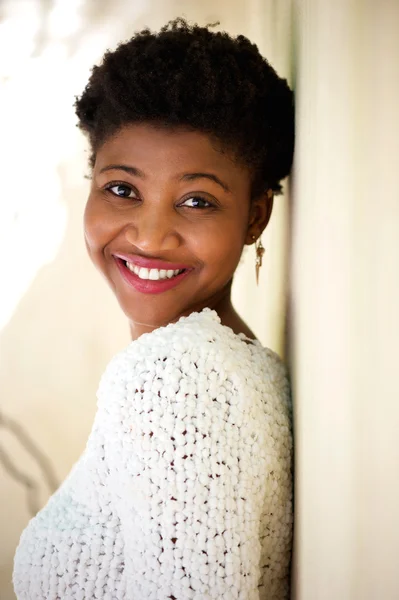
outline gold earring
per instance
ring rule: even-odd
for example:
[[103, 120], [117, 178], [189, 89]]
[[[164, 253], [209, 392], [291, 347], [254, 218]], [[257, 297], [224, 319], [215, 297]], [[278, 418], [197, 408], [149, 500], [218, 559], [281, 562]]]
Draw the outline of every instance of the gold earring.
[[[256, 258], [255, 266], [256, 274], [256, 282], [258, 286], [259, 276], [259, 272], [260, 268], [262, 265], [262, 259], [265, 252], [265, 250], [263, 246], [260, 238], [257, 238], [259, 239], [255, 242]], [[256, 240], [256, 236], [254, 234], [251, 239]]]

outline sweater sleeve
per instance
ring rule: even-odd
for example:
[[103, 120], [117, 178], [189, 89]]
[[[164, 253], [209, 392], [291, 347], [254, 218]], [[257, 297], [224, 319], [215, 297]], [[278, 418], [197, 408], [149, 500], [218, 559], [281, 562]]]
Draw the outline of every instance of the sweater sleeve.
[[129, 597], [180, 600], [214, 598], [256, 600], [282, 600], [289, 597], [286, 587], [290, 540], [289, 432], [287, 428], [285, 388], [278, 377], [265, 378], [251, 366], [251, 355], [240, 340], [240, 355], [214, 340], [199, 345], [190, 342], [168, 348], [145, 349], [140, 356], [125, 356], [114, 365], [112, 371], [103, 380], [99, 400], [107, 415], [103, 422], [107, 428], [104, 450], [109, 474], [108, 479], [115, 511], [120, 520], [124, 540], [125, 572]]

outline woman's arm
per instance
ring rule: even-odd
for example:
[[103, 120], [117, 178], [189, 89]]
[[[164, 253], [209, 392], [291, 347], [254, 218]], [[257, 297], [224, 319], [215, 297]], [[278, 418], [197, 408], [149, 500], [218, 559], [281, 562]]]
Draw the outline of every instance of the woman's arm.
[[[213, 598], [256, 600], [264, 598], [282, 600], [288, 597], [288, 569], [291, 527], [290, 436], [284, 412], [287, 399], [276, 396], [276, 382], [268, 382], [265, 388], [259, 378], [248, 376], [250, 365], [241, 363], [238, 370], [229, 359], [223, 361], [223, 349], [210, 342], [205, 346], [144, 360], [141, 375], [137, 363], [132, 371], [125, 362], [113, 375], [111, 382], [103, 381], [104, 408], [108, 413], [105, 453], [110, 472], [109, 479], [115, 510], [120, 518], [125, 547], [125, 571], [129, 593], [138, 598], [171, 598], [177, 600]], [[280, 400], [283, 412], [276, 414]], [[286, 394], [287, 386], [283, 385], [281, 393]]]

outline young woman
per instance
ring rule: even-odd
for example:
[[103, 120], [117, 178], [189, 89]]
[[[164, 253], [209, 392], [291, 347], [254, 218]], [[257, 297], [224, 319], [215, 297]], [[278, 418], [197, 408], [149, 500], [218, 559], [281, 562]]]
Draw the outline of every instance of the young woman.
[[112, 52], [106, 52], [102, 64], [94, 67], [88, 85], [75, 105], [81, 129], [88, 135], [91, 148], [92, 183], [84, 218], [85, 240], [90, 257], [111, 286], [130, 325], [132, 343], [112, 360], [99, 383], [97, 414], [85, 451], [61, 487], [23, 532], [15, 558], [14, 585], [18, 600], [115, 599], [216, 599], [279, 600], [288, 599], [292, 517], [291, 442], [289, 391], [284, 367], [274, 353], [262, 346], [232, 306], [230, 295], [233, 276], [245, 245], [257, 243], [257, 271], [263, 258], [260, 237], [271, 216], [274, 194], [281, 192], [281, 181], [289, 172], [293, 156], [294, 126], [293, 96], [287, 85], [245, 37], [232, 37], [177, 19], [156, 33], [144, 30]]

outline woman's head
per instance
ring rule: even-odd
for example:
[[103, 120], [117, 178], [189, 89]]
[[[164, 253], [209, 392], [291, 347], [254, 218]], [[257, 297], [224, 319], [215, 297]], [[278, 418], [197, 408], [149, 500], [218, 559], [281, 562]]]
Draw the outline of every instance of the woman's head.
[[[293, 156], [294, 124], [292, 92], [249, 41], [240, 35], [237, 39], [177, 20], [155, 33], [144, 30], [105, 56], [102, 64], [94, 68], [88, 85], [75, 105], [81, 129], [87, 133], [91, 145], [92, 187], [85, 214], [86, 245], [93, 261], [106, 277], [133, 326], [140, 323], [151, 329], [207, 306], [215, 308], [229, 295], [232, 278], [244, 245], [253, 243], [267, 224], [272, 208], [271, 192], [280, 192], [280, 182], [289, 172]], [[126, 260], [136, 272], [130, 273]]]

